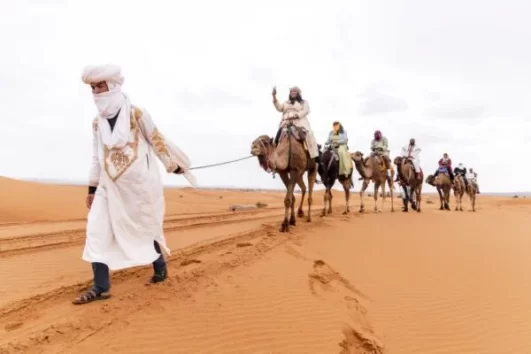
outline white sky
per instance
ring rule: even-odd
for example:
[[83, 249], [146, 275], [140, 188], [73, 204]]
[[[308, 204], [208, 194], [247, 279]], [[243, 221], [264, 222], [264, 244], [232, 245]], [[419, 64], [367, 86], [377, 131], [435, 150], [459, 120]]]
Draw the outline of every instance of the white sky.
[[[380, 128], [389, 139], [393, 158], [412, 136], [422, 148], [421, 164], [427, 173], [432, 173], [441, 154], [447, 151], [455, 162], [476, 168], [482, 190], [491, 192], [531, 190], [529, 154], [531, 146], [530, 98], [531, 94], [531, 0], [426, 0], [234, 1], [197, 0], [191, 1], [1, 0], [0, 39], [3, 49], [0, 59], [0, 111], [4, 133], [0, 143], [1, 176], [87, 181], [91, 155], [91, 122], [96, 112], [89, 89], [80, 81], [81, 71], [86, 64], [115, 63], [121, 65], [126, 79], [123, 88], [137, 105], [148, 109], [162, 132], [188, 153], [195, 166], [248, 156], [252, 140], [262, 134], [274, 135], [280, 117], [271, 104], [271, 87], [276, 85], [281, 99], [287, 96], [289, 86], [298, 85], [311, 106], [310, 121], [319, 142], [324, 142], [333, 120], [341, 120], [350, 135], [349, 149], [367, 152], [373, 131]], [[200, 186], [224, 186], [282, 188], [281, 182], [262, 171], [254, 158], [229, 166], [195, 171]], [[187, 185], [182, 176], [168, 175], [163, 178], [166, 184]]]

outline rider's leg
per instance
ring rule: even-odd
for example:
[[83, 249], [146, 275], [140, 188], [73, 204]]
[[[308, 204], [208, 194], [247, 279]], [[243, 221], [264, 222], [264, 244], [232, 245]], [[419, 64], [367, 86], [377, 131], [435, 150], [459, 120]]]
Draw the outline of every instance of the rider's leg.
[[450, 178], [452, 182], [454, 181], [454, 177], [455, 177], [452, 170], [450, 169], [448, 169], [448, 171]]
[[414, 166], [416, 174], [417, 179], [419, 179], [421, 178], [421, 174], [419, 160], [415, 158], [411, 160]]
[[389, 170], [392, 168], [389, 156], [387, 154], [383, 154], [382, 156], [387, 175], [389, 176]]
[[283, 128], [279, 128], [276, 134], [274, 141], [274, 145], [277, 146], [281, 135], [282, 129]]

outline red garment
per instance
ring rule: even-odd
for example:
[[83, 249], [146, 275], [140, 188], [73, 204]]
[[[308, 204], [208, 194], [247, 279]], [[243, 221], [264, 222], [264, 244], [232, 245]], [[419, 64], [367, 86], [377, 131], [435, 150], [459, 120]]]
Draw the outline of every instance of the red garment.
[[439, 167], [445, 166], [450, 170], [452, 170], [452, 162], [450, 158], [447, 159], [447, 161], [443, 161], [445, 160], [442, 158], [438, 161]]

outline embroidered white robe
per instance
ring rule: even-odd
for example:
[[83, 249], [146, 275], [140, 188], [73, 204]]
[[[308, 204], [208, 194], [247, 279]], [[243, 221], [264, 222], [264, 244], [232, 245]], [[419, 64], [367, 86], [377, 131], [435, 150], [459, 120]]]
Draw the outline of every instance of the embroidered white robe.
[[[168, 254], [170, 253], [163, 234], [163, 222], [165, 205], [161, 178], [155, 157], [161, 160], [169, 173], [175, 172], [180, 161], [188, 169], [189, 160], [178, 148], [163, 137], [158, 131], [147, 111], [132, 107], [130, 116], [130, 133], [126, 147], [110, 149], [104, 145], [101, 138], [99, 124], [108, 124], [107, 121], [96, 119], [93, 124], [93, 158], [89, 185], [97, 188], [92, 206], [88, 215], [86, 242], [82, 258], [84, 261], [104, 263], [114, 270], [150, 264], [160, 256], [154, 248], [154, 240], [158, 242], [163, 250]], [[127, 118], [125, 114], [117, 119]]]

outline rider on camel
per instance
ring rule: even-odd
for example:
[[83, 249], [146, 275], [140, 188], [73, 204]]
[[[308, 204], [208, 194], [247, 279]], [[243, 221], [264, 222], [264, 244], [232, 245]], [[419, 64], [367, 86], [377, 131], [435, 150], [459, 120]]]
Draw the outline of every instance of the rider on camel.
[[284, 128], [290, 123], [297, 127], [305, 129], [306, 134], [306, 138], [305, 140], [308, 151], [311, 158], [318, 162], [319, 156], [318, 146], [309, 122], [307, 116], [310, 112], [310, 110], [308, 101], [302, 98], [301, 91], [298, 87], [291, 87], [287, 102], [282, 103], [278, 102], [276, 95], [276, 88], [273, 88], [272, 94], [273, 98], [273, 103], [277, 111], [282, 112], [282, 119], [280, 123], [279, 129], [276, 135], [274, 143], [278, 145], [282, 130]]
[[474, 168], [470, 168], [468, 172], [468, 179], [471, 183], [475, 183], [476, 189], [477, 190], [477, 194], [480, 194], [479, 187], [477, 180], [477, 173], [472, 169]]
[[444, 153], [442, 158], [440, 159], [438, 163], [439, 167], [433, 176], [434, 177], [436, 177], [439, 173], [439, 168], [444, 167], [447, 169], [450, 179], [453, 184], [454, 176], [452, 168], [452, 162], [447, 153]]
[[467, 174], [467, 170], [463, 163], [459, 163], [457, 167], [453, 170], [453, 172], [455, 176], [460, 175], [462, 176], [465, 184], [465, 188], [469, 187], [468, 186]]
[[330, 131], [328, 138], [325, 144], [331, 146], [339, 158], [339, 175], [350, 176], [351, 187], [354, 185], [352, 179], [353, 171], [352, 160], [348, 151], [348, 136], [346, 131], [342, 125], [339, 121], [333, 122], [332, 131]]
[[389, 153], [388, 142], [387, 138], [383, 136], [380, 130], [376, 130], [374, 133], [374, 138], [371, 142], [371, 155], [378, 155], [382, 157], [388, 178], [389, 178], [389, 171], [391, 167], [391, 162], [389, 157]]
[[[414, 138], [411, 138], [408, 145], [402, 148], [402, 156], [405, 160], [409, 160], [413, 164], [416, 174], [416, 179], [422, 179], [420, 166], [419, 155], [421, 151], [421, 148], [417, 146]], [[399, 181], [399, 175], [397, 172], [397, 176], [395, 181]]]

